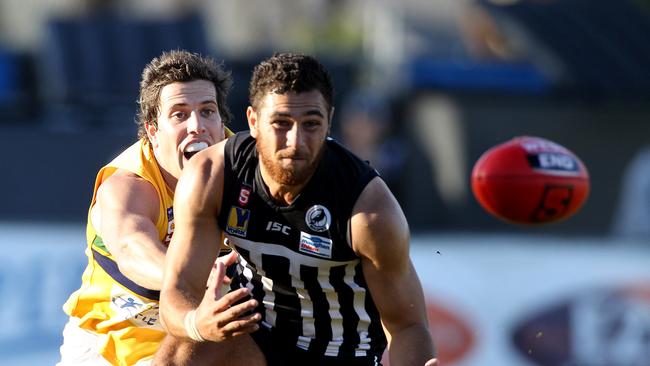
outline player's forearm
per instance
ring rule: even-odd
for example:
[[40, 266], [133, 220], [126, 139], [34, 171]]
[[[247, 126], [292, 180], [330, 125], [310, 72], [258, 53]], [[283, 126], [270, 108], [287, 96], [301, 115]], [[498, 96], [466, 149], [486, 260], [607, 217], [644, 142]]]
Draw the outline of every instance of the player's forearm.
[[393, 366], [423, 366], [429, 360], [435, 356], [435, 351], [431, 337], [428, 328], [422, 324], [416, 324], [400, 330], [397, 334], [392, 334], [389, 346], [390, 364]]
[[133, 236], [122, 241], [122, 245], [119, 245], [114, 256], [120, 270], [126, 277], [141, 286], [151, 290], [160, 290], [162, 286], [163, 273], [165, 253], [166, 251], [162, 244], [152, 243], [147, 243], [150, 239], [146, 237]]
[[164, 287], [161, 293], [160, 306], [160, 314], [164, 328], [170, 334], [176, 337], [188, 337], [187, 331], [185, 328], [185, 317], [187, 313], [197, 307], [183, 295], [178, 288], [166, 288]]
[[137, 284], [145, 288], [152, 290], [160, 290], [162, 286], [163, 268], [163, 263], [161, 263], [156, 260], [146, 260], [138, 257], [132, 259], [126, 260], [118, 263], [121, 272], [128, 278]]

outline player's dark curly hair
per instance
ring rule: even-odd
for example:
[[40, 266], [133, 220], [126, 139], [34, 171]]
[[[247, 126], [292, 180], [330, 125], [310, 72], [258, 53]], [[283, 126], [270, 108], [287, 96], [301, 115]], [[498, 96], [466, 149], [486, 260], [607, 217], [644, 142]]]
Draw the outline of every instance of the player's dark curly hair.
[[302, 93], [317, 90], [321, 93], [330, 110], [333, 104], [334, 90], [330, 74], [321, 63], [311, 56], [302, 54], [286, 53], [277, 53], [268, 59], [263, 61], [254, 68], [249, 87], [249, 101], [256, 110], [263, 97], [270, 92], [282, 94], [289, 92]]
[[175, 82], [188, 82], [198, 80], [206, 80], [214, 83], [218, 108], [222, 121], [226, 124], [232, 120], [232, 115], [226, 103], [226, 99], [232, 85], [231, 73], [223, 69], [222, 64], [218, 64], [211, 58], [202, 56], [196, 53], [180, 50], [165, 52], [160, 56], [154, 59], [145, 66], [140, 84], [139, 105], [139, 110], [137, 115], [138, 137], [143, 139], [147, 136], [145, 127], [147, 123], [152, 124], [157, 127], [157, 117], [160, 111], [160, 95], [163, 87]]

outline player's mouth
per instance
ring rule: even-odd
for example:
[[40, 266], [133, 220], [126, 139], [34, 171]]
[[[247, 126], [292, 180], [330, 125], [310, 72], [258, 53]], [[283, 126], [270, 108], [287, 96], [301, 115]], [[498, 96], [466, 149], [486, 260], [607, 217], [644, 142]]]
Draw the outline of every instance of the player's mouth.
[[186, 160], [188, 160], [200, 151], [205, 149], [209, 147], [208, 143], [203, 141], [199, 141], [201, 142], [196, 142], [188, 144], [183, 151], [183, 155]]
[[295, 151], [281, 151], [278, 155], [279, 159], [282, 160], [288, 160], [292, 161], [303, 160], [307, 160], [308, 157], [307, 154]]

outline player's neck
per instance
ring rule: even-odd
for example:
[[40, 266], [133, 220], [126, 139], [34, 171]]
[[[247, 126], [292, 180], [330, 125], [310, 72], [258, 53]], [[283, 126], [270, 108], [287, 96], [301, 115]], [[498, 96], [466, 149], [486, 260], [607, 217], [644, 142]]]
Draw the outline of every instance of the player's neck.
[[277, 204], [281, 206], [288, 206], [292, 204], [296, 200], [300, 194], [300, 191], [297, 192], [293, 191], [278, 191], [274, 193], [271, 191], [270, 195], [273, 201]]
[[161, 175], [167, 186], [169, 190], [173, 193], [175, 190], [178, 179], [167, 170], [159, 163], [158, 165], [161, 173]]
[[276, 181], [262, 168], [261, 171], [262, 178], [266, 189], [269, 196], [274, 203], [280, 206], [289, 206], [297, 199], [309, 180], [304, 183], [297, 185], [289, 185], [280, 183]]
[[162, 160], [160, 159], [155, 150], [152, 149], [158, 166], [162, 177], [165, 182], [167, 187], [173, 195], [178, 181], [178, 177], [174, 176], [165, 166]]

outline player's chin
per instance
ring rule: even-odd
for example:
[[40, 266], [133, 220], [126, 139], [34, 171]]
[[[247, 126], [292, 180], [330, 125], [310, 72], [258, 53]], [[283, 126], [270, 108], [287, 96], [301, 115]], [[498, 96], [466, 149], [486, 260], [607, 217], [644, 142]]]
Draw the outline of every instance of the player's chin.
[[179, 154], [178, 165], [178, 171], [181, 172], [186, 167], [189, 162], [189, 158], [188, 160], [182, 153], [180, 156]]
[[304, 170], [309, 166], [309, 162], [305, 159], [287, 158], [281, 160], [280, 165], [282, 169], [292, 171], [300, 171]]

